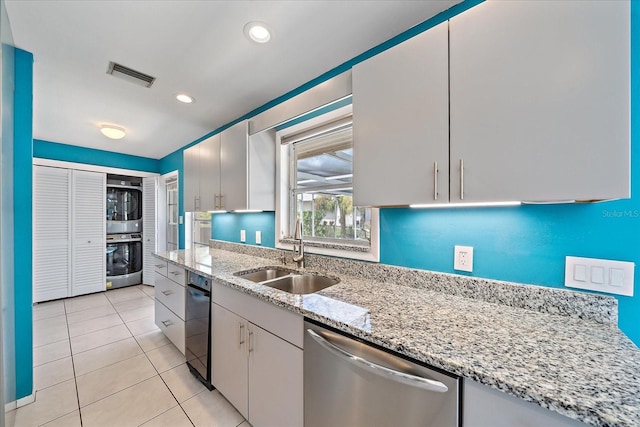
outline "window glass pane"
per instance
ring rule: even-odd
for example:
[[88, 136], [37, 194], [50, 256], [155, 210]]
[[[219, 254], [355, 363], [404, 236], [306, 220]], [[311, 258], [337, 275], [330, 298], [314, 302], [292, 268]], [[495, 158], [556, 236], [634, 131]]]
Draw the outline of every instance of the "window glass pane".
[[[308, 238], [338, 240], [347, 243], [357, 243], [366, 244], [370, 241], [371, 208], [359, 208], [353, 206], [352, 169], [353, 152], [352, 143], [352, 129], [351, 126], [293, 143], [293, 188], [291, 201], [293, 210], [303, 223], [303, 237]], [[295, 224], [295, 218], [290, 223]]]

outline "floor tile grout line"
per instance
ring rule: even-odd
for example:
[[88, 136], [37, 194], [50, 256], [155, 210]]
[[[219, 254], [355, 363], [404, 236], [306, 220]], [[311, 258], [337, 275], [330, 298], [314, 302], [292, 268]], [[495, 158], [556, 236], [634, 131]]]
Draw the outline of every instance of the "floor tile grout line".
[[73, 349], [71, 345], [71, 339], [69, 330], [68, 315], [67, 311], [66, 304], [64, 304], [65, 315], [67, 323], [67, 330], [69, 337], [69, 347], [72, 366], [74, 385], [75, 385], [76, 397], [77, 408], [80, 421], [80, 426], [83, 426], [82, 416], [82, 412], [80, 409], [79, 393], [78, 389], [77, 378], [75, 367], [75, 361], [73, 357]]

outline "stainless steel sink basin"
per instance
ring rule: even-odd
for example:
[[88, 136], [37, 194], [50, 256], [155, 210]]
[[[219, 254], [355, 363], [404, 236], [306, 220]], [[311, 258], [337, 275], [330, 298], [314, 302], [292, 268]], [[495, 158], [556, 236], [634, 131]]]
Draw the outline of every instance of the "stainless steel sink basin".
[[243, 272], [239, 272], [234, 274], [237, 276], [255, 282], [262, 282], [274, 279], [288, 275], [293, 272], [290, 270], [279, 269], [269, 267], [257, 271]]
[[292, 274], [290, 275], [276, 279], [263, 283], [263, 285], [294, 294], [308, 294], [316, 292], [338, 283], [340, 281], [335, 278], [311, 274]]

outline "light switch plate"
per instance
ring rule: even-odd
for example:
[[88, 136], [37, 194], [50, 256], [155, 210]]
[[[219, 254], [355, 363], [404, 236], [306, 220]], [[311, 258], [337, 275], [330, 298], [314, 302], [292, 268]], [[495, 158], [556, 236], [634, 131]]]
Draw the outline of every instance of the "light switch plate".
[[633, 296], [634, 286], [634, 270], [635, 264], [631, 262], [608, 260], [589, 258], [567, 256], [565, 264], [565, 286], [568, 287], [609, 293], [629, 296]]
[[261, 231], [256, 231], [256, 233], [255, 240], [257, 245], [261, 245]]
[[246, 243], [246, 230], [240, 230], [240, 241], [244, 243], [245, 241]]

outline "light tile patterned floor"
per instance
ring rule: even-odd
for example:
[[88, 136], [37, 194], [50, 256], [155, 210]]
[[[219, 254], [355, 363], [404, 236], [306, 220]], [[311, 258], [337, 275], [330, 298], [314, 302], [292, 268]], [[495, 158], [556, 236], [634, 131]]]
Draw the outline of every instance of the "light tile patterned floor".
[[11, 415], [17, 427], [43, 426], [84, 427], [142, 426], [250, 427], [240, 414], [216, 391], [210, 392], [193, 377], [186, 366], [184, 357], [153, 323], [153, 287], [141, 285], [34, 305], [34, 382], [36, 390], [36, 402], [19, 408]]

